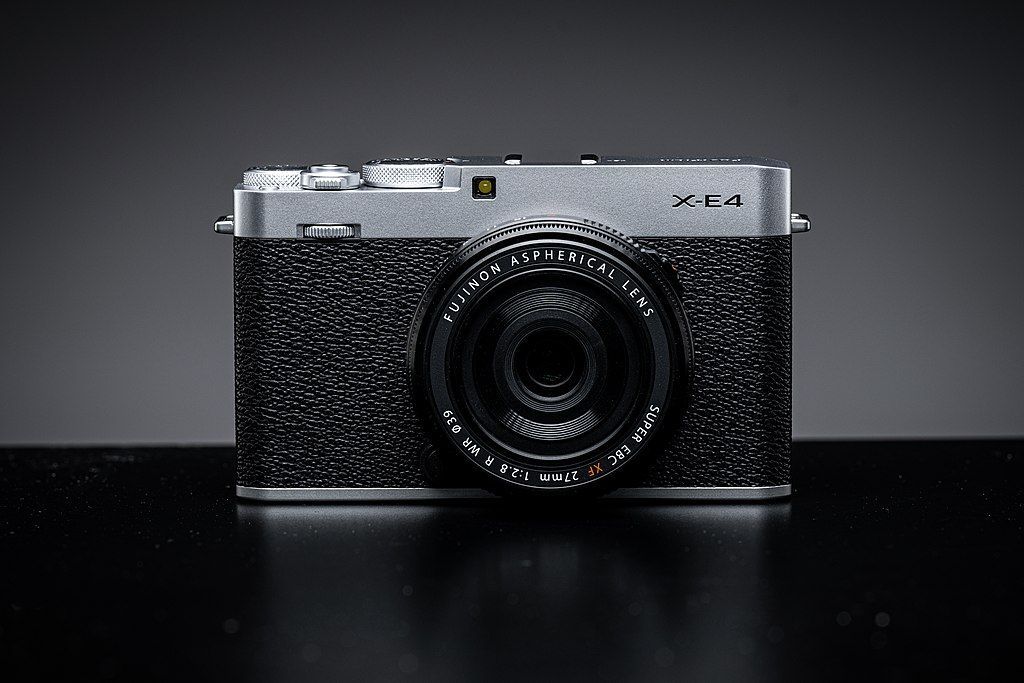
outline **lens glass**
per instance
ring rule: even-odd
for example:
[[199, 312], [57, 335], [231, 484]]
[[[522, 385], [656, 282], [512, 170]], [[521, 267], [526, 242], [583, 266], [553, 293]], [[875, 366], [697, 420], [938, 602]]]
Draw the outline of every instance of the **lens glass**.
[[513, 353], [512, 369], [516, 386], [533, 397], [545, 402], [554, 403], [563, 398], [579, 385], [589, 369], [583, 342], [570, 332], [556, 327], [544, 327], [529, 334], [521, 341]]

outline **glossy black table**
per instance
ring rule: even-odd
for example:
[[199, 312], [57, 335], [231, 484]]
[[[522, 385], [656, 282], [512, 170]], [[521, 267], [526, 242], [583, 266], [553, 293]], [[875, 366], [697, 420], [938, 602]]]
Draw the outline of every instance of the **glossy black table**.
[[504, 501], [439, 505], [278, 506], [238, 503], [233, 496], [231, 448], [95, 449], [0, 450], [0, 473], [5, 489], [0, 505], [0, 679], [62, 678], [77, 680], [547, 680], [917, 680], [928, 677], [975, 679], [1019, 671], [1017, 655], [1024, 631], [1022, 539], [1024, 442], [988, 441], [795, 443], [793, 498], [768, 504], [641, 505], [613, 501], [510, 504]]

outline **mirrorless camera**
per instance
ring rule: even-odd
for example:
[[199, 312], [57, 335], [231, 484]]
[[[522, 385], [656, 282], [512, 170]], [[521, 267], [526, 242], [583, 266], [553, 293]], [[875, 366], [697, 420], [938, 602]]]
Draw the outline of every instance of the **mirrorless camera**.
[[790, 212], [790, 170], [784, 162], [751, 158], [632, 158], [583, 156], [578, 163], [528, 163], [514, 156], [384, 159], [367, 162], [358, 172], [337, 164], [249, 168], [234, 191], [234, 213], [217, 221], [216, 231], [234, 235], [237, 495], [261, 500], [391, 500], [508, 495], [600, 495], [631, 498], [756, 499], [788, 495], [791, 430], [791, 234], [809, 228], [807, 217]]

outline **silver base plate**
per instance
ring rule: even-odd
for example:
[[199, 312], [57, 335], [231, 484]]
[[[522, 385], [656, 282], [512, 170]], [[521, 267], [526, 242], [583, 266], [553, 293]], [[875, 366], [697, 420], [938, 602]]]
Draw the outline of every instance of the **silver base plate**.
[[[268, 488], [236, 486], [236, 495], [240, 498], [270, 502], [388, 502], [493, 499], [497, 497], [483, 489], [443, 488]], [[764, 500], [791, 496], [791, 484], [774, 486], [754, 487], [680, 487], [622, 488], [605, 495], [604, 498], [624, 500], [721, 501], [744, 500]]]

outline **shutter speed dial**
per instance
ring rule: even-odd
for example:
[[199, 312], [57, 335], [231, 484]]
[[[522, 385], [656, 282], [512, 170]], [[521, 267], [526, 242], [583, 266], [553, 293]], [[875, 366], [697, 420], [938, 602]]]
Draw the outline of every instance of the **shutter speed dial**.
[[365, 185], [379, 188], [412, 189], [438, 188], [442, 187], [445, 164], [443, 160], [430, 158], [392, 158], [367, 161], [362, 168], [362, 180]]

